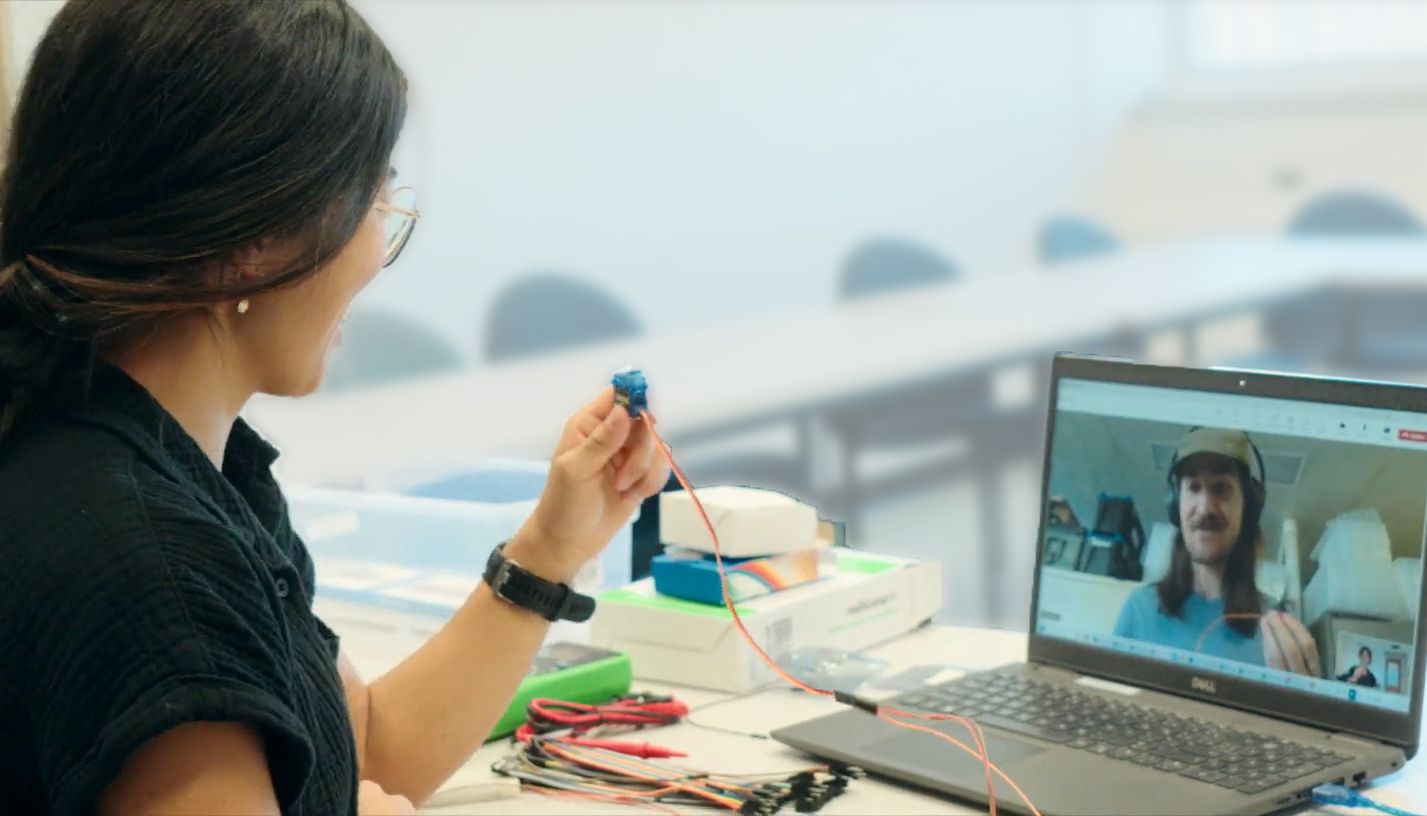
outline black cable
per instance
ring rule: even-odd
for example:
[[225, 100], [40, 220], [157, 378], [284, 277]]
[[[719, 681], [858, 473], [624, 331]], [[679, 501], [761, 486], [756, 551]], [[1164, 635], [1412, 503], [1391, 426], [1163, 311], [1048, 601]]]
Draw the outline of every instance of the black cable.
[[788, 688], [780, 683], [774, 683], [742, 693], [738, 695], [709, 702], [690, 709], [683, 722], [703, 730], [763, 740], [767, 740], [771, 737], [766, 733], [753, 732], [702, 723], [695, 720], [695, 714], [725, 705], [748, 700], [768, 692], [785, 690]]

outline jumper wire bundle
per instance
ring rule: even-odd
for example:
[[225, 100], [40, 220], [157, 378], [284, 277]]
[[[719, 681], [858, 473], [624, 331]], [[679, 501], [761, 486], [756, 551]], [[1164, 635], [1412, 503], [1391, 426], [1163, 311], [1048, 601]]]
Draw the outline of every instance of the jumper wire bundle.
[[549, 795], [591, 801], [642, 805], [667, 810], [674, 805], [723, 809], [750, 816], [771, 816], [788, 805], [800, 812], [814, 812], [844, 791], [850, 780], [862, 775], [860, 769], [839, 765], [819, 765], [789, 774], [715, 774], [648, 760], [685, 755], [661, 746], [603, 738], [615, 734], [678, 722], [688, 713], [686, 705], [667, 697], [636, 695], [598, 706], [543, 699], [532, 700], [528, 707], [528, 720], [514, 735], [521, 749], [494, 765], [495, 772], [521, 780], [525, 788]]

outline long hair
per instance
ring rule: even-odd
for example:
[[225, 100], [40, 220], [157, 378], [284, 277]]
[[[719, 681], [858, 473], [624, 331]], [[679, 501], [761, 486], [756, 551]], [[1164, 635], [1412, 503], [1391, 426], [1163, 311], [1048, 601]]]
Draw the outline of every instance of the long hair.
[[[1223, 596], [1226, 615], [1246, 614], [1257, 615], [1262, 614], [1262, 603], [1256, 584], [1256, 558], [1261, 535], [1258, 523], [1262, 507], [1250, 518], [1250, 473], [1247, 466], [1240, 462], [1231, 460], [1230, 470], [1238, 477], [1241, 491], [1245, 498], [1245, 518], [1237, 538], [1226, 559], [1223, 580]], [[1161, 612], [1172, 617], [1182, 617], [1183, 606], [1193, 591], [1193, 570], [1179, 518], [1173, 518], [1176, 530], [1170, 565], [1165, 576], [1156, 584]], [[1245, 637], [1252, 637], [1259, 626], [1257, 618], [1230, 618], [1224, 624]], [[1179, 483], [1177, 478], [1174, 483], [1177, 492]]]
[[[178, 313], [199, 311], [303, 280], [333, 258], [351, 240], [380, 191], [406, 112], [406, 79], [379, 38], [344, 0], [107, 0], [66, 4], [40, 40], [17, 100], [0, 188], [0, 440], [43, 406], [67, 371], [89, 371], [104, 344]], [[232, 259], [264, 238], [297, 248], [255, 277], [235, 274]]]

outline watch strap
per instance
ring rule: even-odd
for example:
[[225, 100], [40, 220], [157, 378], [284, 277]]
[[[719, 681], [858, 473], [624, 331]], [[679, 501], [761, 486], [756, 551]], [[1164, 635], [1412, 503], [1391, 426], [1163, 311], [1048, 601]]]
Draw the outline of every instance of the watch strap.
[[512, 604], [532, 611], [550, 621], [565, 620], [583, 622], [591, 617], [595, 608], [595, 601], [592, 597], [575, 592], [566, 584], [549, 581], [529, 571], [504, 555], [503, 543], [492, 552], [487, 564], [484, 579], [495, 595]]

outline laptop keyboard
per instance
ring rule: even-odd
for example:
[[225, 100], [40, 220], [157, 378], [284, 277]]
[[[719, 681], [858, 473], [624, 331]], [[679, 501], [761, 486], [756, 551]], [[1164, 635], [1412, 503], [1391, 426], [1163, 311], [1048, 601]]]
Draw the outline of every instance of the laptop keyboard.
[[894, 700], [893, 705], [930, 713], [947, 713], [972, 718], [982, 725], [1022, 734], [1253, 795], [1350, 760], [1349, 756], [1214, 722], [1008, 675], [972, 675], [918, 691]]

